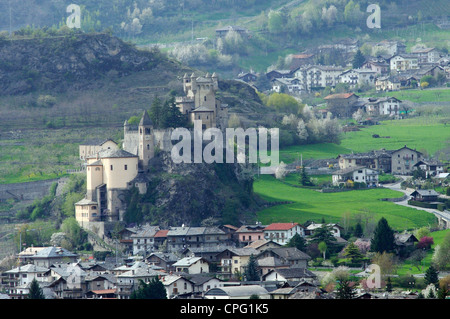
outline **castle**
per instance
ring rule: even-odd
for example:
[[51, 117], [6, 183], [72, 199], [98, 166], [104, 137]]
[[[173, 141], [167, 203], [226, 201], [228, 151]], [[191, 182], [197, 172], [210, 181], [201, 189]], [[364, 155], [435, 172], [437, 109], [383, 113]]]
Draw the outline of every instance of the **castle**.
[[[171, 135], [172, 129], [155, 129], [148, 113], [144, 111], [137, 128], [133, 127], [126, 120], [124, 124], [124, 137], [121, 150], [114, 142], [109, 141], [94, 145], [84, 144], [80, 146], [80, 158], [84, 159], [87, 178], [87, 189], [85, 198], [75, 203], [75, 217], [81, 226], [88, 229], [94, 229], [104, 233], [105, 222], [111, 222], [122, 221], [126, 210], [124, 192], [134, 186], [138, 188], [140, 194], [147, 193], [148, 180], [146, 174], [149, 170], [149, 162], [155, 155], [155, 150], [170, 151], [172, 147]], [[216, 97], [215, 93], [218, 89], [218, 79], [215, 73], [211, 76], [207, 74], [203, 77], [197, 77], [193, 74], [189, 77], [185, 74], [183, 78], [183, 87], [186, 97], [176, 97], [176, 104], [182, 113], [188, 115], [191, 122], [195, 120], [201, 120], [203, 129], [214, 127], [225, 128], [227, 119], [226, 108]]]

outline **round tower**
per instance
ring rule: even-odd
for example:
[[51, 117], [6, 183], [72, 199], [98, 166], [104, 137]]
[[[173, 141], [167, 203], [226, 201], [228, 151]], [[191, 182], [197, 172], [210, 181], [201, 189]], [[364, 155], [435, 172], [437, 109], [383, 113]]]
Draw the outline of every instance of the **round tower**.
[[148, 166], [148, 161], [154, 157], [154, 147], [153, 124], [147, 112], [145, 110], [140, 121], [138, 128], [139, 140], [138, 153], [139, 161], [139, 165], [143, 170], [147, 170]]

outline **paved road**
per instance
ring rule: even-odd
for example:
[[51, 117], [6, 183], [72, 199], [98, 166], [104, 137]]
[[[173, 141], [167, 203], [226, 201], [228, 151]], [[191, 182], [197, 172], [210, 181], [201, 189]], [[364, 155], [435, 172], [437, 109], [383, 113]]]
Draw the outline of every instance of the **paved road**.
[[409, 200], [409, 195], [412, 193], [408, 191], [401, 188], [401, 182], [406, 179], [402, 176], [395, 176], [401, 178], [402, 180], [396, 183], [389, 184], [385, 184], [384, 187], [394, 190], [402, 192], [407, 195], [408, 195], [408, 198], [402, 201], [396, 202], [394, 203], [396, 204], [416, 209], [421, 210], [438, 215], [450, 222], [450, 213], [447, 211], [442, 212], [435, 209], [424, 208], [415, 206], [408, 205], [407, 201]]

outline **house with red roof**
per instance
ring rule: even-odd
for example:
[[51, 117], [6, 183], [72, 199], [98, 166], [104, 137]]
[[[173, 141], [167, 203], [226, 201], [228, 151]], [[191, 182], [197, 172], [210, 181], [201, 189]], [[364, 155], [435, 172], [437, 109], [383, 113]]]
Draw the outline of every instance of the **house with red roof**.
[[286, 245], [295, 234], [299, 234], [301, 237], [305, 236], [304, 226], [298, 223], [290, 222], [292, 223], [273, 223], [264, 228], [264, 237], [266, 240], [270, 240], [279, 244], [282, 245]]

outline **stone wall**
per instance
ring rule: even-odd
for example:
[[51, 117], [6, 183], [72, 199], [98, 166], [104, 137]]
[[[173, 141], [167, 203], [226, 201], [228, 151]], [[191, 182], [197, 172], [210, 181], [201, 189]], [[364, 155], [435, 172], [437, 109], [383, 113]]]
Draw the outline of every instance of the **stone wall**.
[[59, 179], [52, 179], [48, 180], [29, 182], [24, 183], [8, 184], [4, 184], [0, 185], [0, 201], [4, 201], [9, 199], [26, 200], [33, 200], [37, 198], [41, 198], [47, 195], [52, 184], [59, 181]]

